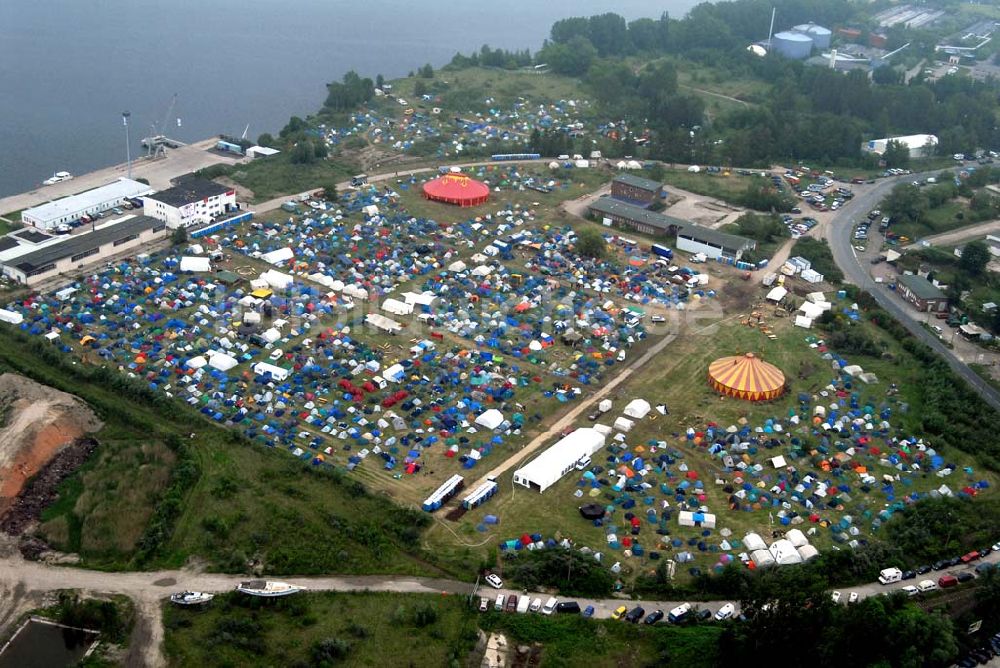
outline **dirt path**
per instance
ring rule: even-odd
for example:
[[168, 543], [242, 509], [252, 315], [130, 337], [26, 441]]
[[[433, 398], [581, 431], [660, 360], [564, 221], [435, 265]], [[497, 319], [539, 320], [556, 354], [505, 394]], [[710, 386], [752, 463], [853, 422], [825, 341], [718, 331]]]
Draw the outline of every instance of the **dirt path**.
[[678, 84], [679, 87], [707, 95], [739, 104], [746, 108], [749, 108], [754, 105], [746, 101], [720, 93], [692, 86], [684, 84]]
[[1000, 220], [993, 220], [960, 228], [947, 232], [921, 238], [918, 242], [909, 244], [905, 249], [916, 248], [925, 245], [933, 245], [938, 246], [956, 243], [973, 238], [980, 237], [1000, 231]]
[[537, 436], [518, 453], [510, 457], [468, 487], [474, 490], [489, 479], [498, 477], [515, 466], [526, 460], [532, 453], [573, 423], [579, 416], [605, 398], [617, 387], [646, 365], [669, 344], [676, 339], [677, 334], [673, 332], [667, 334], [624, 370], [589, 398], [582, 400], [573, 408], [556, 421], [545, 431]]

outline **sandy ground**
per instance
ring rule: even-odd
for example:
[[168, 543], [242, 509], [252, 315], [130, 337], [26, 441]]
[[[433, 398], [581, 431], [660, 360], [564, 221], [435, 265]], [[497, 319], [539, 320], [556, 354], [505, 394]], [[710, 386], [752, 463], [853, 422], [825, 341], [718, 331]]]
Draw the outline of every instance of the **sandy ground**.
[[0, 405], [6, 412], [5, 424], [0, 430], [0, 514], [7, 510], [27, 480], [36, 474], [52, 457], [80, 436], [100, 429], [101, 423], [86, 404], [75, 397], [14, 374], [0, 375]]

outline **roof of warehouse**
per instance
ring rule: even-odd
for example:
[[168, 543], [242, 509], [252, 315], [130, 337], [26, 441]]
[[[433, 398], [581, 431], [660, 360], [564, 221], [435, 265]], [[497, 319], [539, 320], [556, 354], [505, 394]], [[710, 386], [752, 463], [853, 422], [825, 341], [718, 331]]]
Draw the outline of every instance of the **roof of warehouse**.
[[104, 245], [164, 224], [162, 221], [148, 216], [135, 216], [106, 224], [90, 232], [61, 237], [59, 241], [37, 249], [13, 259], [11, 262], [17, 269], [28, 272], [54, 262]]
[[911, 274], [900, 275], [897, 281], [906, 287], [919, 299], [940, 299], [945, 297], [944, 292], [923, 277]]
[[636, 222], [647, 224], [666, 231], [671, 227], [678, 227], [687, 225], [686, 221], [642, 208], [608, 197], [600, 197], [589, 205], [589, 209], [596, 212], [620, 216]]
[[206, 179], [192, 178], [184, 181], [175, 186], [157, 193], [150, 198], [174, 207], [179, 207], [229, 192], [233, 189]]
[[71, 216], [116, 199], [137, 197], [152, 192], [152, 188], [145, 184], [125, 178], [120, 178], [116, 181], [75, 195], [67, 196], [39, 206], [27, 209], [22, 212], [22, 218], [26, 217], [42, 221], [55, 220], [67, 216]]
[[656, 181], [626, 173], [616, 176], [612, 181], [621, 183], [648, 191], [659, 192], [662, 188], [662, 184]]
[[692, 223], [683, 223], [678, 230], [678, 236], [688, 236], [694, 239], [721, 246], [725, 248], [738, 249], [751, 248], [756, 245], [754, 241], [745, 237], [708, 228]]

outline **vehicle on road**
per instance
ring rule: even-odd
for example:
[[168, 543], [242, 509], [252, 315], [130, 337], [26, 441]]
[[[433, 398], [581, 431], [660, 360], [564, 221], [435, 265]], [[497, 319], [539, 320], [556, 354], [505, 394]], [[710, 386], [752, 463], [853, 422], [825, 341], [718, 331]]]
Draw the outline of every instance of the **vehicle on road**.
[[735, 605], [732, 603], [727, 603], [723, 605], [715, 615], [715, 619], [718, 621], [723, 621], [732, 617], [735, 611]]
[[485, 578], [486, 583], [492, 587], [496, 589], [501, 589], [503, 586], [503, 582], [496, 574], [490, 573]]
[[591, 618], [595, 611], [594, 605], [588, 605], [581, 614], [585, 618]]
[[831, 598], [834, 603], [839, 603], [839, 602], [841, 598], [841, 592], [839, 591], [833, 591], [831, 595]]
[[541, 613], [545, 615], [551, 615], [555, 610], [558, 603], [557, 599], [554, 597], [550, 597], [546, 602], [542, 608]]
[[581, 610], [580, 605], [575, 601], [561, 601], [556, 606], [556, 612], [561, 613], [581, 614]]
[[503, 594], [498, 594], [494, 604], [494, 610], [499, 612], [503, 612], [506, 602], [506, 596]]
[[645, 614], [645, 610], [641, 606], [637, 606], [628, 612], [625, 616], [625, 621], [629, 622], [634, 624], [639, 622]]
[[644, 619], [644, 624], [649, 625], [655, 624], [664, 618], [665, 614], [662, 610], [656, 610], [650, 614]]
[[612, 612], [611, 618], [614, 620], [619, 620], [623, 618], [626, 614], [628, 610], [626, 606], [620, 606]]

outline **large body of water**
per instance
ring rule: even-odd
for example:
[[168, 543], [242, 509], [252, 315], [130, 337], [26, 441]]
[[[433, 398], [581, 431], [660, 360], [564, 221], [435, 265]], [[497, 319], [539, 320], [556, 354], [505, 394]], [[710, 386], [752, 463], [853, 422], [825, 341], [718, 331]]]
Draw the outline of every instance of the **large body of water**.
[[679, 18], [698, 0], [510, 0], [488, 3], [442, 0], [174, 0], [165, 3], [158, 0], [11, 0], [0, 3], [0, 38], [5, 54], [0, 60], [0, 196], [28, 190], [58, 170], [81, 173], [125, 160], [125, 135], [120, 112], [131, 111], [131, 146], [133, 157], [154, 123], [162, 123], [173, 95], [178, 94], [174, 115], [183, 125], [168, 128], [170, 136], [189, 141], [224, 133], [240, 135], [249, 123], [249, 138], [280, 129], [290, 116], [315, 112], [325, 96], [324, 84], [353, 69], [366, 76], [399, 77], [427, 62], [440, 67], [458, 51], [467, 53], [487, 43], [493, 47], [537, 50], [557, 19], [613, 11], [629, 19], [659, 16], [664, 10]]

